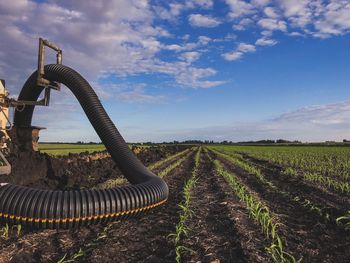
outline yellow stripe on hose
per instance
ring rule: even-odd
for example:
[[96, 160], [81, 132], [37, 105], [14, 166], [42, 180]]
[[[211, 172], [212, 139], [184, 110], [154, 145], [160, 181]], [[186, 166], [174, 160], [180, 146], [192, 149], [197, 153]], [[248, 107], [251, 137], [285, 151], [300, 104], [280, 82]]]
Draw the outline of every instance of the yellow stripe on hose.
[[33, 222], [33, 221], [37, 223], [41, 222], [44, 223], [48, 222], [51, 223], [66, 223], [67, 221], [72, 222], [77, 221], [94, 220], [106, 218], [111, 217], [117, 217], [125, 215], [132, 214], [137, 212], [141, 212], [146, 210], [154, 208], [161, 205], [167, 201], [167, 199], [166, 199], [156, 203], [148, 206], [135, 209], [116, 213], [112, 214], [99, 215], [95, 216], [84, 217], [72, 218], [56, 219], [38, 218], [34, 218], [24, 217], [6, 214], [0, 213], [0, 217], [6, 218], [15, 219], [19, 221], [24, 221]]

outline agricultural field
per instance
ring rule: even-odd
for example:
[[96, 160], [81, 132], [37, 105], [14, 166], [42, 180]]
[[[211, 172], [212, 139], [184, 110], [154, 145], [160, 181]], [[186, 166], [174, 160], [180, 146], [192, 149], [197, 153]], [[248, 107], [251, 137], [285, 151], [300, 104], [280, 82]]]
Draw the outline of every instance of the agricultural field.
[[54, 155], [66, 155], [70, 153], [92, 152], [93, 152], [105, 150], [105, 146], [102, 144], [56, 144], [51, 143], [47, 144], [40, 144], [38, 149], [42, 152]]
[[[39, 144], [39, 150], [44, 153], [46, 153], [52, 155], [65, 155], [77, 153], [84, 153], [86, 152], [91, 153], [96, 152], [103, 151], [107, 150], [103, 144], [72, 144], [66, 143], [62, 144], [46, 143], [44, 144]], [[144, 148], [151, 147], [147, 145], [141, 145], [129, 144], [130, 149], [131, 148], [140, 148], [138, 149]]]
[[[350, 262], [350, 195], [348, 189], [349, 180], [350, 148], [346, 147], [239, 146], [173, 145], [132, 149], [138, 158], [150, 169], [165, 180], [170, 190], [168, 201], [164, 205], [139, 216], [123, 221], [90, 226], [72, 230], [30, 230], [18, 225], [12, 226], [2, 225], [0, 241], [0, 262], [206, 262]], [[55, 156], [43, 153], [33, 156], [25, 153], [12, 160], [14, 169], [11, 179], [14, 183], [48, 189], [107, 188], [129, 184], [106, 152], [85, 153]], [[0, 182], [8, 181], [7, 177], [0, 177]]]

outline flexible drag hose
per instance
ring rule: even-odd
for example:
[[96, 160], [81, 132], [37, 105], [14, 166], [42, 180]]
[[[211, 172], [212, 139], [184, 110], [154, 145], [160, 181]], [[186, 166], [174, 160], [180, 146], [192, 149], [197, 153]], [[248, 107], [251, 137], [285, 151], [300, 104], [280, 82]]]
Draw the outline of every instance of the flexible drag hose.
[[[78, 100], [92, 125], [121, 171], [132, 185], [118, 188], [104, 189], [96, 189], [64, 191], [41, 190], [22, 186], [8, 184], [0, 187], [0, 218], [3, 223], [19, 224], [37, 228], [70, 228], [124, 219], [160, 205], [165, 202], [168, 196], [168, 188], [165, 182], [147, 169], [133, 154], [102, 106], [97, 96], [87, 81], [77, 72], [66, 66], [54, 64], [45, 66], [45, 79], [62, 83], [70, 89]], [[37, 72], [34, 72], [26, 82], [19, 96], [19, 100], [36, 101], [44, 88], [36, 87]], [[34, 106], [26, 106], [22, 112], [15, 111], [14, 124], [18, 128], [31, 126]]]

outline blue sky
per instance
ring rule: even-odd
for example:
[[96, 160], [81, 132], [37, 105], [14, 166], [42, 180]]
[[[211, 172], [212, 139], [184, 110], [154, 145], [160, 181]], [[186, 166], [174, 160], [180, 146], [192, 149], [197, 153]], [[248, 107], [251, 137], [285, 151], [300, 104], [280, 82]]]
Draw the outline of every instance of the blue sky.
[[[36, 68], [37, 38], [44, 37], [58, 44], [63, 50], [63, 62], [80, 72], [94, 87], [111, 118], [128, 141], [166, 141], [191, 139], [235, 141], [284, 138], [293, 140], [316, 141], [350, 139], [350, 22], [350, 1], [332, 0], [253, 0], [249, 1], [229, 0], [148, 1], [144, 0], [88, 1], [38, 1], [14, 0], [0, 2], [0, 77], [5, 78], [11, 93], [15, 98], [26, 78]], [[77, 102], [65, 88], [59, 93], [53, 92], [51, 107], [37, 109], [33, 124], [48, 127], [41, 134], [41, 141], [100, 141]], [[48, 61], [54, 60], [49, 56]]]

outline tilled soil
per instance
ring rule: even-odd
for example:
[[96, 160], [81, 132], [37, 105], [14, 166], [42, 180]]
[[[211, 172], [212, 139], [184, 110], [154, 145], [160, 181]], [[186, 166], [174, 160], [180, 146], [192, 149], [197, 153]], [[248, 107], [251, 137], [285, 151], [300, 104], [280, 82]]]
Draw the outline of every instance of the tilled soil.
[[[8, 238], [0, 238], [0, 262], [56, 262], [66, 254], [67, 256], [79, 252], [79, 249], [88, 245], [102, 234], [106, 226], [92, 226], [81, 228], [78, 230], [43, 230], [33, 232], [27, 229], [22, 229], [19, 239], [16, 234], [16, 229], [8, 231], [10, 234]], [[115, 175], [121, 176], [120, 171], [115, 171], [107, 176], [104, 173], [105, 171], [114, 170], [115, 166], [113, 160], [104, 153], [95, 153], [93, 154], [87, 154], [71, 155], [67, 157], [53, 157], [43, 154], [32, 155], [28, 154], [20, 157], [22, 169], [29, 167], [33, 168], [37, 171], [38, 167], [45, 171], [38, 176], [31, 174], [31, 170], [26, 170], [27, 172], [17, 169], [12, 170], [16, 179], [21, 174], [27, 176], [27, 185], [41, 186], [47, 188], [55, 189], [55, 183], [50, 184], [40, 183], [40, 180], [50, 181], [53, 178], [48, 176], [49, 166], [47, 166], [47, 159], [59, 163], [65, 167], [57, 167], [51, 171], [56, 174], [60, 174], [60, 172], [68, 167], [75, 171], [88, 171], [96, 177], [95, 180], [85, 181], [87, 187], [95, 186], [95, 182], [104, 181], [111, 178], [115, 178]], [[187, 147], [172, 146], [158, 149], [156, 147], [146, 148], [150, 155], [142, 160], [147, 165], [183, 150]], [[156, 173], [176, 160], [172, 160], [155, 170]], [[66, 189], [70, 187], [65, 182], [62, 188]], [[24, 162], [25, 159], [31, 160], [33, 162]], [[137, 223], [139, 221], [135, 218], [133, 222]], [[114, 223], [121, 225], [126, 222]], [[57, 175], [59, 182], [61, 177]], [[20, 171], [17, 175], [16, 171]], [[18, 159], [15, 164], [19, 162]], [[76, 174], [73, 178], [77, 177]]]
[[[76, 257], [74, 262], [175, 262], [175, 245], [171, 236], [179, 220], [179, 204], [182, 200], [185, 181], [191, 177], [194, 166], [194, 152], [192, 151], [182, 164], [165, 176], [165, 180], [169, 186], [170, 195], [167, 203], [138, 217], [121, 222], [85, 227], [75, 230], [49, 230], [31, 231], [23, 228], [20, 238], [16, 237], [16, 229], [12, 230], [8, 239], [0, 238], [0, 262], [57, 262], [63, 258], [70, 260]], [[206, 154], [202, 152], [196, 183], [191, 193], [191, 209], [194, 213], [187, 223], [190, 229], [187, 237], [180, 244], [189, 249], [183, 253], [183, 262], [270, 262], [271, 260], [265, 249], [269, 244], [262, 234], [259, 226], [248, 216], [245, 204], [239, 201], [226, 181], [220, 176], [216, 174], [213, 163]], [[347, 200], [333, 193], [329, 195], [317, 188], [313, 190], [312, 186], [280, 174], [280, 170], [252, 159], [247, 160], [262, 165], [262, 171], [266, 178], [274, 184], [277, 188], [270, 188], [263, 184], [255, 177], [212, 153], [210, 157], [219, 159], [227, 170], [237, 175], [240, 181], [246, 185], [248, 189], [256, 194], [279, 218], [280, 235], [285, 238], [285, 250], [304, 262], [349, 262], [350, 252], [350, 237], [349, 232], [334, 224], [325, 224], [315, 212], [292, 200], [292, 197], [299, 195], [316, 202], [324, 200], [331, 211], [338, 213]], [[13, 164], [20, 164], [19, 170], [14, 169], [12, 180], [17, 183], [51, 189], [68, 189], [84, 187], [90, 187], [121, 175], [107, 153], [73, 155], [66, 157], [50, 157], [46, 155], [24, 155], [14, 160]], [[181, 147], [159, 148], [147, 148], [148, 152], [136, 151], [137, 156], [147, 165], [185, 149]], [[158, 173], [179, 159], [167, 162], [153, 172]], [[41, 168], [41, 175], [32, 175], [32, 170]], [[64, 176], [65, 169], [71, 172]], [[290, 193], [290, 195], [282, 194], [282, 191]], [[23, 160], [31, 160], [30, 164]]]
[[197, 177], [197, 181], [191, 195], [192, 198], [190, 207], [194, 214], [188, 224], [190, 231], [188, 238], [182, 244], [189, 250], [184, 253], [184, 262], [269, 262], [269, 258], [264, 252], [264, 247], [268, 245], [264, 242], [264, 238], [260, 233], [260, 229], [257, 228], [247, 216], [245, 207], [233, 194], [229, 186], [221, 176], [215, 174], [213, 164], [206, 155], [202, 154], [202, 157]]
[[[279, 189], [275, 190], [267, 187], [258, 180], [255, 175], [250, 174], [235, 166], [221, 157], [216, 157], [223, 163], [227, 170], [231, 171], [252, 191], [270, 208], [270, 210], [278, 216], [281, 223], [280, 229], [283, 233], [287, 247], [287, 251], [294, 255], [297, 259], [302, 258], [303, 262], [348, 262], [350, 255], [349, 247], [350, 243], [350, 237], [349, 232], [335, 225], [327, 225], [322, 223], [317, 214], [305, 207], [291, 200], [281, 193]], [[300, 183], [298, 186], [293, 183], [289, 184], [285, 176], [278, 174], [271, 175], [266, 177], [271, 180], [274, 184], [280, 186], [286, 183], [289, 192], [299, 192]], [[313, 192], [312, 195], [317, 195], [317, 192]], [[310, 192], [305, 192], [310, 195]]]
[[[0, 176], [0, 183], [4, 182], [34, 187], [44, 189], [62, 189], [60, 190], [87, 188], [106, 181], [107, 179], [121, 177], [122, 175], [115, 163], [107, 152], [97, 152], [89, 154], [88, 152], [77, 154], [71, 154], [67, 156], [52, 156], [44, 153], [30, 152], [22, 152], [17, 155], [12, 155], [8, 158], [12, 166], [12, 173], [8, 176]], [[163, 146], [143, 148], [135, 148], [134, 152], [137, 156], [146, 166], [156, 161], [183, 150], [189, 147], [185, 145], [175, 145], [173, 146]]]
[[244, 155], [245, 160], [257, 166], [263, 171], [265, 177], [269, 180], [281, 190], [288, 192], [295, 196], [302, 197], [323, 208], [324, 212], [329, 214], [332, 218], [336, 218], [340, 216], [344, 215], [347, 210], [350, 210], [350, 196], [339, 193], [331, 191], [317, 184], [308, 182], [300, 178], [296, 178], [292, 176], [282, 175], [283, 167], [278, 166], [269, 162], [256, 159], [246, 155]]
[[174, 262], [174, 245], [169, 235], [175, 232], [175, 226], [177, 221], [179, 209], [178, 204], [181, 200], [181, 191], [184, 184], [185, 180], [189, 178], [194, 165], [193, 153], [191, 153], [182, 165], [171, 172], [164, 178], [168, 185], [170, 194], [167, 203], [158, 209], [149, 213], [141, 218], [132, 219], [126, 222], [121, 223], [111, 229], [108, 233], [108, 238], [102, 241], [94, 251], [86, 257], [82, 258], [80, 262]]

